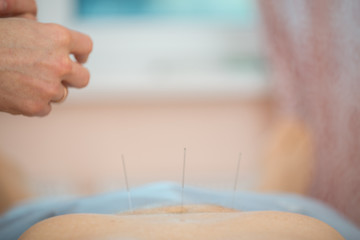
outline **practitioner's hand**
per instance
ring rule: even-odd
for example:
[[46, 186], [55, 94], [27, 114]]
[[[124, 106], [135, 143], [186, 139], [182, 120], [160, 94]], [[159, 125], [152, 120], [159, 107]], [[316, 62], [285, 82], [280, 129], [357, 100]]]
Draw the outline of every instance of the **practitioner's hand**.
[[37, 8], [35, 0], [0, 0], [0, 17], [22, 17], [32, 19], [36, 19], [37, 12]]
[[[89, 71], [80, 64], [85, 63], [92, 49], [92, 41], [88, 36], [65, 28], [59, 25], [53, 24], [46, 24], [31, 20], [20, 18], [2, 18], [0, 24], [0, 110], [14, 114], [21, 114], [29, 116], [43, 116], [48, 114], [51, 110], [51, 102], [56, 102], [62, 99], [65, 93], [64, 89], [68, 86], [80, 88], [86, 86], [89, 80]], [[74, 55], [76, 61], [71, 61], [70, 54]]]

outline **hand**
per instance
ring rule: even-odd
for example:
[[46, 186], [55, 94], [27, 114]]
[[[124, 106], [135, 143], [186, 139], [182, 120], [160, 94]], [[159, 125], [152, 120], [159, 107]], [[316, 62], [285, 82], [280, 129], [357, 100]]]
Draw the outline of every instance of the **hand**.
[[[56, 24], [46, 24], [31, 20], [19, 18], [6, 18], [0, 20], [0, 31], [1, 35], [0, 42], [0, 110], [14, 114], [21, 114], [29, 116], [43, 116], [48, 114], [51, 110], [51, 103], [60, 100], [64, 95], [64, 87], [70, 86], [80, 88], [86, 86], [89, 80], [89, 71], [81, 65], [86, 61], [92, 49], [92, 41], [88, 36], [68, 29]], [[74, 55], [76, 61], [71, 61], [70, 54]]]
[[32, 19], [36, 19], [37, 12], [37, 8], [35, 0], [0, 0], [0, 17], [22, 17]]

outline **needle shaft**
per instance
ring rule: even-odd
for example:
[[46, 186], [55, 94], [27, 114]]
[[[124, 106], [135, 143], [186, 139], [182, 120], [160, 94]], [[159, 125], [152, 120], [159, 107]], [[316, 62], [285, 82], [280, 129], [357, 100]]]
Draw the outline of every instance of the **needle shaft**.
[[235, 179], [233, 189], [232, 203], [232, 207], [234, 207], [235, 203], [235, 198], [237, 190], [238, 179], [239, 175], [239, 171], [240, 165], [242, 155], [240, 152], [239, 157], [237, 163], [237, 165], [235, 175]]
[[185, 175], [186, 159], [186, 148], [184, 148], [183, 166], [182, 179], [182, 183], [181, 198], [181, 207], [183, 213], [184, 196], [184, 189], [185, 179]]
[[125, 162], [124, 156], [122, 155], [121, 154], [123, 168], [124, 176], [125, 180], [126, 188], [128, 195], [128, 202], [129, 210], [132, 211], [133, 211], [131, 195], [128, 181], [127, 172]]

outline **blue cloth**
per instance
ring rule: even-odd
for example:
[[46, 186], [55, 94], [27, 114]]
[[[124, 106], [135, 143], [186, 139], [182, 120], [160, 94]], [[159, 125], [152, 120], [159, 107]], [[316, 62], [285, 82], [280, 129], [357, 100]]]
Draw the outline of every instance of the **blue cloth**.
[[[240, 191], [236, 192], [235, 201], [233, 192], [208, 190], [200, 188], [186, 186], [183, 195], [183, 200], [184, 204], [214, 204], [246, 211], [277, 210], [298, 213], [316, 218], [325, 222], [337, 230], [348, 240], [360, 240], [360, 229], [353, 224], [340, 214], [328, 206], [313, 199], [294, 194], [269, 194]], [[129, 210], [128, 195], [126, 191], [121, 190], [87, 197], [72, 197], [37, 199], [31, 202], [27, 202], [12, 209], [0, 217], [0, 240], [12, 240], [16, 239], [31, 226], [40, 221], [54, 216], [72, 213], [85, 213], [114, 214]], [[165, 182], [161, 182], [142, 186], [131, 190], [132, 205], [134, 209], [146, 207], [154, 207], [168, 205], [179, 205], [181, 202], [181, 187], [177, 184]]]

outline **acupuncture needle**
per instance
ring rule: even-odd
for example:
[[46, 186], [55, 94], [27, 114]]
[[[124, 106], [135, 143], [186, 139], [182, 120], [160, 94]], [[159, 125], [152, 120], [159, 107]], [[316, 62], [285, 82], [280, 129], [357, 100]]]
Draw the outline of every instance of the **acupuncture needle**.
[[183, 164], [182, 180], [181, 198], [181, 212], [184, 212], [184, 207], [183, 209], [184, 201], [184, 191], [185, 175], [186, 159], [186, 148], [184, 148]]
[[232, 207], [234, 208], [235, 202], [235, 198], [237, 190], [238, 179], [239, 175], [239, 171], [240, 165], [242, 155], [240, 152], [239, 157], [237, 163], [236, 171], [235, 175], [235, 179], [233, 189], [232, 203]]
[[128, 181], [127, 172], [125, 162], [124, 155], [121, 155], [123, 168], [124, 175], [126, 187], [127, 192], [128, 196], [128, 203], [129, 211], [133, 211], [131, 195]]

